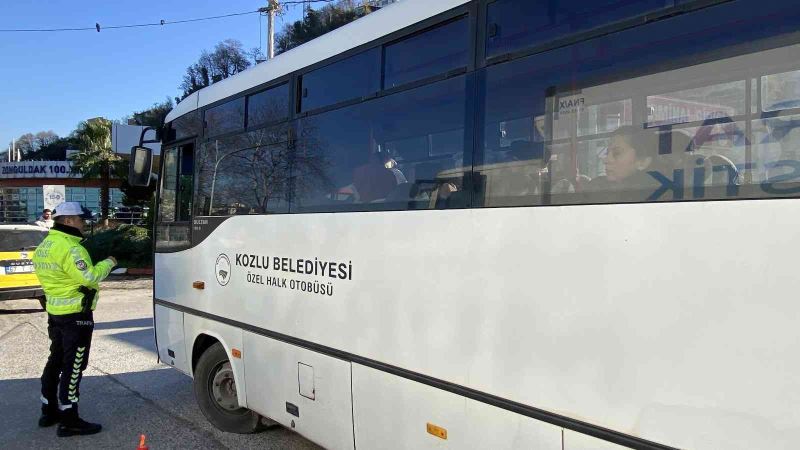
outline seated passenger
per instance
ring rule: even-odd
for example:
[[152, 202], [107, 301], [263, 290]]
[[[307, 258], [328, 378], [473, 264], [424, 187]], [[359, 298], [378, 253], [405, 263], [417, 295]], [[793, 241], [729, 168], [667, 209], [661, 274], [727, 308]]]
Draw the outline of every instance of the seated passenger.
[[393, 158], [387, 158], [386, 162], [385, 162], [384, 166], [388, 169], [395, 175], [396, 181], [398, 185], [408, 182], [405, 176], [401, 170], [397, 167], [398, 165], [397, 161]]
[[353, 184], [358, 194], [359, 200], [365, 203], [383, 199], [399, 184], [398, 179], [393, 171], [385, 166], [388, 159], [383, 152], [376, 152], [371, 154], [367, 163], [358, 167], [353, 170]]
[[606, 174], [592, 179], [586, 186], [586, 194], [590, 194], [589, 201], [605, 202], [624, 201], [647, 201], [652, 194], [657, 190], [660, 183], [654, 176], [647, 171], [652, 162], [658, 142], [657, 136], [651, 131], [639, 129], [632, 126], [623, 126], [616, 130], [612, 135], [609, 142], [605, 163]]
[[445, 209], [456, 205], [450, 205], [450, 200], [458, 197], [458, 193], [462, 192], [454, 182], [448, 181], [439, 185], [434, 196], [434, 201], [431, 207], [437, 209]]

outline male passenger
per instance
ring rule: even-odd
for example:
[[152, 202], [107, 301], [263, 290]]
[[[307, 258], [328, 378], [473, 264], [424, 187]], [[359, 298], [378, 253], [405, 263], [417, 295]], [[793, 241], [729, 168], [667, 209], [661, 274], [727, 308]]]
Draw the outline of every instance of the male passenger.
[[51, 342], [50, 354], [41, 378], [42, 415], [38, 426], [45, 427], [59, 423], [57, 433], [59, 437], [93, 434], [101, 430], [101, 425], [83, 421], [78, 414], [79, 387], [83, 372], [87, 366], [94, 323], [92, 313], [96, 306], [99, 282], [106, 278], [116, 263], [115, 258], [110, 257], [93, 266], [88, 252], [81, 244], [85, 214], [78, 202], [66, 202], [59, 205], [55, 210], [53, 227], [35, 252], [33, 259], [35, 270], [46, 296], [46, 308], [48, 315], [48, 334]]

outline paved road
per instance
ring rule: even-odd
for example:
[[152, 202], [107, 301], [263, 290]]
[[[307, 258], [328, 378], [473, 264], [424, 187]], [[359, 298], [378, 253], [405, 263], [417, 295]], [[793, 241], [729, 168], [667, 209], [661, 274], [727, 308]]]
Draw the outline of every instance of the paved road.
[[151, 281], [144, 279], [123, 279], [103, 282], [100, 302], [95, 313], [96, 324], [88, 368], [81, 386], [80, 414], [88, 420], [103, 423], [104, 431], [96, 436], [61, 438], [55, 437], [55, 428], [38, 429], [40, 374], [47, 356], [46, 314], [40, 311], [36, 300], [0, 301], [0, 434], [0, 449], [73, 448], [136, 448], [140, 434], [146, 434], [152, 450], [173, 448], [232, 449], [314, 449], [318, 447], [289, 430], [279, 427], [254, 435], [239, 435], [219, 432], [206, 421], [197, 407], [192, 392], [191, 379], [175, 370], [157, 363], [152, 328]]

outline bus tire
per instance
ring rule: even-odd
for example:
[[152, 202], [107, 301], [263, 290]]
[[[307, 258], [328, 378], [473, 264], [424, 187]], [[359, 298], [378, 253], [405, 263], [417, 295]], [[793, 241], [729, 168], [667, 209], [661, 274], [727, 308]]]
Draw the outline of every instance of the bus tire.
[[260, 415], [246, 408], [236, 406], [236, 392], [232, 369], [224, 347], [219, 343], [215, 343], [200, 356], [194, 372], [193, 390], [198, 405], [203, 414], [211, 424], [221, 431], [242, 434], [254, 433], [262, 429]]

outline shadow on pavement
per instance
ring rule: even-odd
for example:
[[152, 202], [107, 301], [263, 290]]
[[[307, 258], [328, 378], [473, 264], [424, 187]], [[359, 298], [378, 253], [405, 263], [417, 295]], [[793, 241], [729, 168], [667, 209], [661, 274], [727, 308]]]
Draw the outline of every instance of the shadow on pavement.
[[279, 427], [254, 435], [236, 435], [217, 431], [207, 422], [198, 409], [193, 397], [191, 379], [170, 368], [117, 374], [109, 376], [86, 376], [81, 384], [80, 414], [84, 419], [103, 424], [103, 431], [97, 435], [57, 438], [55, 427], [39, 428], [37, 422], [40, 412], [40, 383], [37, 378], [0, 380], [0, 396], [3, 400], [3, 409], [14, 413], [3, 415], [3, 424], [0, 428], [0, 440], [3, 448], [15, 449], [136, 448], [140, 434], [146, 434], [149, 448], [160, 449], [202, 448], [207, 449], [248, 448], [273, 448], [314, 449], [318, 447], [287, 429]]
[[154, 353], [156, 349], [153, 330], [152, 327], [144, 329], [104, 335], [104, 338], [108, 338], [126, 343]]
[[[0, 380], [0, 397], [4, 398], [4, 408], [15, 412], [4, 416], [4, 426], [0, 427], [0, 440], [6, 448], [135, 448], [140, 434], [146, 434], [151, 448], [223, 448], [212, 432], [182, 417], [196, 415], [192, 410], [191, 384], [186, 377], [174, 371], [168, 369], [119, 374], [112, 377], [88, 376], [81, 384], [80, 414], [87, 420], [101, 423], [104, 428], [100, 435], [59, 438], [55, 435], [56, 427], [38, 428], [40, 381], [36, 379]], [[181, 402], [173, 406], [181, 413], [174, 412], [148, 399], [137, 392], [148, 384], [157, 396], [167, 395], [164, 401]]]
[[130, 319], [111, 322], [95, 322], [95, 330], [117, 329], [120, 328], [135, 328], [148, 327], [152, 328], [153, 324], [153, 318], [141, 318], [139, 319]]
[[24, 314], [41, 313], [45, 312], [39, 308], [32, 308], [30, 309], [0, 309], [0, 315], [11, 315]]

